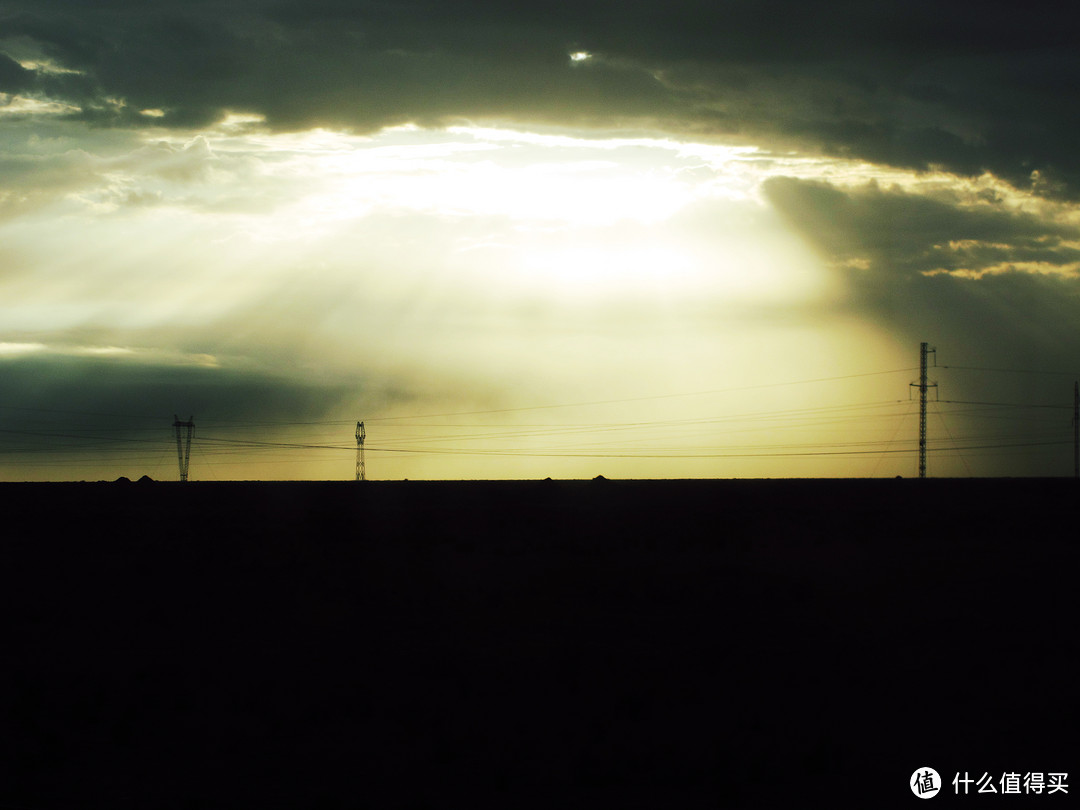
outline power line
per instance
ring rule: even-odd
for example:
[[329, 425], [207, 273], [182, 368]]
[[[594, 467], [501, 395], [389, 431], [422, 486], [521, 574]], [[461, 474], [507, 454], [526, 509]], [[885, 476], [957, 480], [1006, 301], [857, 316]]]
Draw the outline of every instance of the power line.
[[1006, 403], [979, 401], [939, 400], [939, 402], [947, 404], [979, 405], [1014, 408], [1058, 409], [1071, 410], [1071, 405], [1038, 404], [1028, 403]]
[[[673, 394], [583, 402], [372, 418], [383, 428], [417, 432], [421, 435], [380, 436], [379, 444], [365, 449], [387, 456], [491, 456], [533, 458], [684, 459], [767, 459], [875, 455], [881, 458], [914, 452], [908, 441], [896, 443], [897, 428], [875, 426], [874, 421], [910, 418], [910, 410], [896, 414], [894, 406], [911, 404], [900, 400], [716, 414], [689, 418], [616, 422], [542, 423], [542, 419], [518, 423], [495, 420], [463, 420], [451, 424], [435, 421], [446, 417], [481, 416], [602, 405], [654, 401], [829, 382], [911, 372], [908, 368]], [[313, 450], [339, 455], [358, 451], [355, 441], [335, 441], [336, 429], [354, 420], [250, 421], [210, 418], [199, 423], [223, 431], [195, 437], [199, 457], [218, 464], [335, 463]], [[56, 456], [98, 455], [110, 464], [146, 462], [149, 456], [160, 458], [166, 435], [160, 428], [161, 440], [146, 436], [146, 426], [74, 427], [66, 419], [62, 430], [49, 431], [46, 416], [80, 411], [3, 407], [43, 414], [40, 420], [21, 419], [24, 429], [0, 429], [0, 437], [22, 438], [21, 446], [0, 446], [0, 456], [7, 465], [24, 462], [27, 466], [84, 465], [90, 462]], [[1006, 437], [989, 425], [978, 435], [954, 437], [947, 427], [949, 445], [927, 440], [925, 450], [938, 454], [1010, 450], [1057, 446], [1066, 442], [1059, 432], [1046, 431]], [[964, 407], [949, 413], [966, 415], [967, 419], [1003, 419], [1011, 409], [1066, 409], [1066, 405], [943, 399], [939, 405]], [[725, 447], [716, 439], [761, 431], [791, 436], [794, 441], [745, 444], [731, 437]], [[847, 435], [830, 440], [827, 433], [833, 424], [861, 425], [867, 438]], [[88, 417], [144, 419], [149, 417], [81, 412]], [[243, 438], [247, 428], [263, 437], [265, 428], [277, 428], [275, 437]], [[889, 439], [872, 437], [882, 429], [892, 432]], [[320, 456], [299, 459], [297, 452]]]
[[[631, 452], [617, 453], [560, 452], [514, 450], [498, 450], [438, 449], [372, 448], [373, 452], [412, 454], [507, 456], [570, 458], [655, 459], [675, 459], [764, 458], [897, 454], [910, 454], [910, 448], [861, 450], [831, 450], [792, 452], [768, 452], [678, 453], [674, 452], [660, 453]], [[943, 452], [1052, 446], [1070, 444], [1069, 439], [1060, 441], [1024, 442], [928, 448], [928, 452]]]
[[884, 371], [860, 373], [830, 377], [744, 386], [695, 392], [596, 401], [530, 406], [472, 411], [461, 411], [436, 414], [423, 414], [411, 416], [377, 417], [366, 421], [379, 421], [421, 418], [437, 418], [453, 416], [481, 415], [527, 411], [592, 406], [688, 397], [704, 396], [795, 385], [809, 384], [899, 373], [907, 373], [914, 369], [908, 368]]
[[1072, 371], [1041, 370], [1025, 369], [1012, 369], [985, 367], [976, 367], [949, 365], [939, 365], [938, 368], [954, 370], [964, 370], [988, 372], [1001, 373], [1011, 373], [1041, 375], [1079, 376], [1080, 372]]

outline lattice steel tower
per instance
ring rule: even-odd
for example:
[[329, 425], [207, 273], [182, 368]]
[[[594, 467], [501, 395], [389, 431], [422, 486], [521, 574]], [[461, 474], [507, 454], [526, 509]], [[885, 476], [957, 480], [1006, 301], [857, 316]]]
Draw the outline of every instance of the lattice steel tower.
[[1074, 433], [1074, 478], [1080, 479], [1080, 381], [1075, 381], [1074, 386], [1073, 425]]
[[927, 437], [926, 410], [928, 389], [937, 387], [937, 382], [928, 382], [927, 356], [932, 352], [935, 356], [935, 367], [936, 365], [936, 349], [929, 349], [927, 343], [923, 341], [920, 345], [920, 379], [918, 384], [911, 382], [911, 386], [918, 386], [920, 394], [919, 448], [919, 478], [926, 478], [926, 451]]
[[194, 426], [193, 417], [189, 416], [189, 420], [185, 422], [180, 421], [178, 416], [175, 416], [174, 426], [176, 437], [179, 467], [180, 481], [184, 482], [188, 481], [191, 442]]
[[366, 433], [363, 422], [358, 422], [356, 428], [357, 453], [356, 458], [356, 481], [362, 481], [366, 480], [366, 475], [364, 451], [364, 442], [366, 437]]

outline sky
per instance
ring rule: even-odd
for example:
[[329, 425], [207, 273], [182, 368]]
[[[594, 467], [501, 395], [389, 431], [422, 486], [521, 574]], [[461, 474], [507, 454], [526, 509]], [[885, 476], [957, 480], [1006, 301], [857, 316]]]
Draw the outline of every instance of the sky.
[[1080, 57], [1057, 4], [992, 2], [597, 0], [567, 2], [271, 0], [214, 2], [0, 1], [0, 481], [179, 478], [175, 420], [194, 422], [190, 480], [355, 479], [358, 422], [364, 421], [367, 479], [915, 477], [918, 470], [920, 344], [928, 343], [927, 470], [930, 476], [1072, 476], [1074, 382], [1080, 378], [1080, 159], [1076, 150]]

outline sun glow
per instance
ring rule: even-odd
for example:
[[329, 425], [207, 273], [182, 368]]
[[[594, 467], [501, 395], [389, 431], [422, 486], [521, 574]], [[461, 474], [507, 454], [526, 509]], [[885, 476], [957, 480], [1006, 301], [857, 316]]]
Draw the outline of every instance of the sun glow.
[[[397, 261], [407, 264], [411, 254], [447, 266], [460, 285], [477, 285], [499, 298], [515, 294], [601, 298], [661, 294], [668, 297], [720, 293], [727, 299], [789, 301], [817, 294], [821, 280], [815, 259], [793, 241], [752, 195], [760, 176], [753, 171], [753, 150], [681, 144], [649, 138], [592, 138], [463, 127], [432, 133], [409, 127], [358, 140], [319, 131], [306, 140], [293, 136], [281, 155], [263, 151], [261, 176], [289, 183], [299, 176], [306, 178], [305, 193], [286, 203], [271, 220], [260, 216], [259, 225], [269, 243], [299, 238], [328, 246], [372, 218], [382, 218], [388, 234], [402, 228], [402, 239], [419, 221], [426, 221], [426, 244], [411, 242]], [[219, 158], [245, 139], [239, 137], [214, 148]], [[369, 242], [367, 256], [378, 246]]]
[[[89, 164], [102, 183], [73, 184], [65, 199], [72, 228], [94, 225], [80, 250], [64, 250], [55, 238], [41, 239], [30, 218], [7, 234], [9, 246], [32, 257], [40, 269], [26, 289], [15, 275], [8, 283], [9, 294], [25, 293], [12, 317], [26, 328], [33, 322], [73, 328], [106, 319], [135, 329], [226, 318], [245, 302], [275, 295], [300, 274], [341, 288], [334, 302], [341, 305], [357, 296], [395, 310], [417, 311], [416, 298], [463, 311], [530, 300], [609, 303], [631, 299], [718, 305], [807, 303], [820, 297], [828, 281], [818, 262], [754, 193], [768, 166], [754, 150], [644, 138], [585, 138], [562, 132], [522, 132], [476, 126], [434, 132], [406, 126], [363, 137], [321, 130], [279, 135], [262, 130], [254, 116], [232, 117], [207, 135], [187, 133], [167, 143], [148, 130], [147, 146], [128, 156]], [[71, 282], [73, 256], [97, 266], [93, 283]], [[68, 279], [63, 288], [42, 284], [51, 271]]]
[[[34, 273], [13, 272], [1, 280], [4, 299], [0, 357], [104, 363], [111, 369], [201, 369], [224, 379], [241, 372], [323, 383], [349, 403], [324, 405], [350, 415], [360, 397], [373, 417], [626, 398], [628, 404], [660, 394], [667, 410], [641, 416], [631, 404], [582, 418], [619, 421], [669, 418], [671, 394], [725, 387], [730, 379], [804, 378], [814, 331], [790, 314], [826, 298], [829, 279], [819, 260], [756, 192], [772, 165], [755, 150], [639, 137], [607, 138], [471, 127], [432, 131], [407, 126], [363, 137], [323, 130], [285, 134], [270, 133], [254, 117], [232, 116], [206, 132], [175, 133], [166, 141], [160, 128], [147, 128], [144, 143], [124, 154], [65, 156], [76, 163], [48, 218], [29, 215], [0, 224], [6, 250]], [[540, 443], [538, 460], [495, 463], [487, 456], [386, 457], [387, 470], [407, 478], [551, 473], [550, 443]], [[650, 468], [653, 474], [706, 474], [705, 462], [668, 460]], [[390, 391], [405, 390], [401, 406], [370, 393], [370, 379]], [[589, 460], [564, 463], [564, 474], [589, 472]], [[695, 420], [709, 415], [689, 407], [679, 418]], [[301, 477], [336, 477], [304, 466]], [[761, 367], [737, 365], [745, 355]]]
[[673, 246], [660, 243], [641, 246], [618, 246], [597, 244], [531, 251], [523, 257], [521, 270], [529, 285], [576, 297], [650, 293], [670, 294], [675, 290], [686, 289], [698, 271], [693, 258]]

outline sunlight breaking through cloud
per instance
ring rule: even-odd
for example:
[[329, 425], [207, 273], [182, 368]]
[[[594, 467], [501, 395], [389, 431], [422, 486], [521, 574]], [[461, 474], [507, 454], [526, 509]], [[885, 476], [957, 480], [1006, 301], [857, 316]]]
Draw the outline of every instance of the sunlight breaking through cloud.
[[[1080, 211], [1041, 168], [1018, 175], [882, 159], [858, 149], [821, 149], [775, 134], [660, 126], [651, 115], [583, 120], [460, 111], [449, 117], [400, 116], [382, 127], [349, 126], [328, 114], [282, 126], [282, 108], [233, 97], [194, 115], [184, 98], [70, 89], [85, 72], [44, 68], [28, 57], [0, 65], [8, 111], [0, 132], [0, 356], [8, 371], [62, 379], [82, 368], [121, 376], [125, 386], [198, 372], [199, 390], [235, 407], [236, 391], [283, 385], [289, 407], [347, 423], [359, 408], [374, 421], [424, 413], [509, 412], [542, 404], [612, 402], [591, 424], [685, 421], [712, 425], [667, 446], [657, 437], [635, 445], [658, 475], [718, 474], [707, 459], [725, 457], [729, 474], [767, 474], [768, 462], [732, 460], [742, 452], [722, 439], [705, 403], [675, 407], [682, 393], [745, 387], [757, 393], [740, 406], [749, 414], [784, 408], [756, 388], [772, 381], [839, 378], [849, 400], [896, 398], [896, 387], [860, 375], [908, 367], [912, 347], [927, 338], [966, 352], [1016, 348], [1067, 363], [1080, 252]], [[532, 474], [550, 449], [566, 450], [565, 471], [585, 469], [573, 450], [605, 446], [603, 427], [598, 435], [566, 446], [528, 442], [493, 468], [492, 455], [386, 453], [401, 475]], [[640, 81], [682, 99], [701, 93], [707, 77], [686, 65], [660, 68], [629, 56], [575, 47], [569, 53], [577, 80], [627, 88]], [[73, 399], [108, 400], [103, 378], [90, 373]], [[797, 463], [812, 475], [839, 469], [831, 456], [814, 454]], [[803, 425], [809, 433], [791, 445], [821, 443], [830, 427]], [[860, 469], [854, 456], [840, 456], [844, 470]], [[761, 98], [786, 99], [766, 82]], [[635, 405], [658, 396], [667, 410]], [[420, 430], [414, 441], [434, 440], [434, 427]], [[264, 398], [246, 405], [264, 419]], [[412, 60], [407, 49], [386, 58]]]

